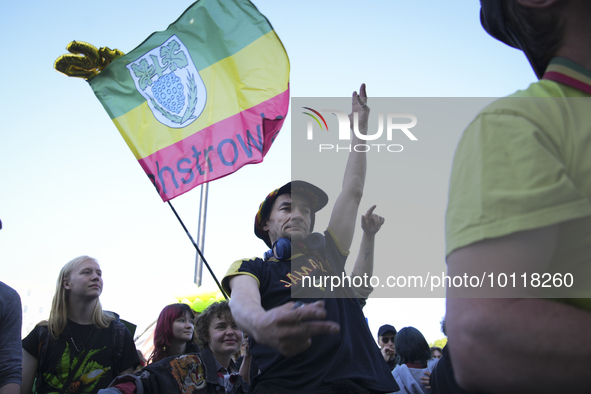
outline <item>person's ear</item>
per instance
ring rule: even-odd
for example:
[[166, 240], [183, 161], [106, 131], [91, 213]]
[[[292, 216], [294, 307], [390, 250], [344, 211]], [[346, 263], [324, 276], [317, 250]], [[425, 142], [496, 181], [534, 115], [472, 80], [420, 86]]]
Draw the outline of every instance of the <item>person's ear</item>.
[[64, 279], [62, 283], [63, 283], [63, 287], [67, 290], [71, 290], [71, 286], [67, 279]]
[[263, 221], [263, 225], [262, 227], [263, 231], [267, 232], [269, 229], [269, 220], [267, 219]]
[[551, 7], [552, 6], [562, 1], [563, 0], [517, 0], [519, 4], [525, 7], [532, 8], [538, 8], [538, 9]]

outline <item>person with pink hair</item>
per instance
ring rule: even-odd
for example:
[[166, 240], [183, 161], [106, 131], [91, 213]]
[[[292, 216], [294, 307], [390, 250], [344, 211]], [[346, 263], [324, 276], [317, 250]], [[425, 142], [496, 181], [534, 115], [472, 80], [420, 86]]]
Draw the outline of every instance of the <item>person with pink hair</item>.
[[154, 363], [166, 357], [191, 353], [199, 352], [199, 349], [194, 340], [194, 314], [190, 306], [182, 303], [167, 305], [160, 313], [155, 330], [154, 337], [154, 349], [149, 358], [148, 363]]

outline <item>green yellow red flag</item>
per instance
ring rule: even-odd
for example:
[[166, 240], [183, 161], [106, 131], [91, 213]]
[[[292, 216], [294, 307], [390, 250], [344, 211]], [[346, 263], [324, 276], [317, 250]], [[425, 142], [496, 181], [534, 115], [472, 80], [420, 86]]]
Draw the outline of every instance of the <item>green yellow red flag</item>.
[[289, 61], [284, 47], [267, 19], [248, 0], [199, 0], [189, 7], [167, 30], [154, 33], [135, 49], [113, 61], [95, 76], [88, 79], [90, 85], [163, 200], [167, 201], [201, 184], [230, 174], [247, 164], [261, 162], [271, 146], [282, 125], [288, 110], [289, 98]]

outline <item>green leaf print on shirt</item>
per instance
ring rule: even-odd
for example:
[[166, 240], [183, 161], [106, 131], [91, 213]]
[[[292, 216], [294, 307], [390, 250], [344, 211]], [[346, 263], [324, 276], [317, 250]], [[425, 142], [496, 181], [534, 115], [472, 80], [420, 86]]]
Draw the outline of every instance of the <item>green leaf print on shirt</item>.
[[[94, 361], [90, 361], [90, 358], [106, 348], [104, 348], [90, 350], [85, 357], [70, 384], [66, 392], [73, 393], [91, 393], [100, 380], [112, 367], [105, 367]], [[71, 370], [79, 363], [79, 357], [71, 357], [69, 345], [68, 342], [60, 360], [56, 366], [56, 374], [44, 373], [43, 377], [48, 385], [55, 389], [57, 394], [66, 382]]]

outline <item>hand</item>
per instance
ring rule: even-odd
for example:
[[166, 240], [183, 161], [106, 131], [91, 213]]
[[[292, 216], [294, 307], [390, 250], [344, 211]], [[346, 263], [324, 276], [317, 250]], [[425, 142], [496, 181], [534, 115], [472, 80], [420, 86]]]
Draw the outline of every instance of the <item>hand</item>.
[[430, 389], [430, 379], [431, 373], [425, 370], [424, 375], [427, 375], [420, 378], [420, 383], [424, 385], [426, 389]]
[[244, 352], [243, 356], [246, 357], [250, 357], [251, 355], [249, 351], [249, 341], [248, 336], [244, 335], [242, 343], [242, 348]]
[[388, 347], [385, 347], [381, 349], [382, 356], [383, 356], [385, 361], [387, 362], [391, 359], [394, 354], [395, 356], [395, 350]]
[[382, 225], [385, 221], [385, 219], [378, 215], [372, 213], [376, 207], [376, 205], [371, 206], [364, 216], [362, 214], [361, 221], [361, 226], [365, 234], [370, 235], [375, 235], [380, 229]]
[[352, 112], [349, 116], [351, 129], [354, 130], [354, 113], [358, 113], [358, 121], [359, 131], [363, 134], [367, 134], [368, 122], [369, 115], [370, 109], [367, 105], [367, 99], [366, 88], [365, 84], [361, 84], [358, 95], [357, 91], [353, 91], [352, 100]]
[[278, 307], [266, 311], [259, 323], [255, 332], [251, 333], [257, 342], [268, 346], [276, 350], [286, 357], [295, 355], [304, 351], [311, 345], [313, 336], [324, 334], [336, 334], [340, 331], [340, 327], [338, 323], [331, 321], [324, 321], [326, 314], [323, 301], [318, 301], [314, 303], [306, 304], [299, 308], [293, 309], [295, 302], [290, 302]]

